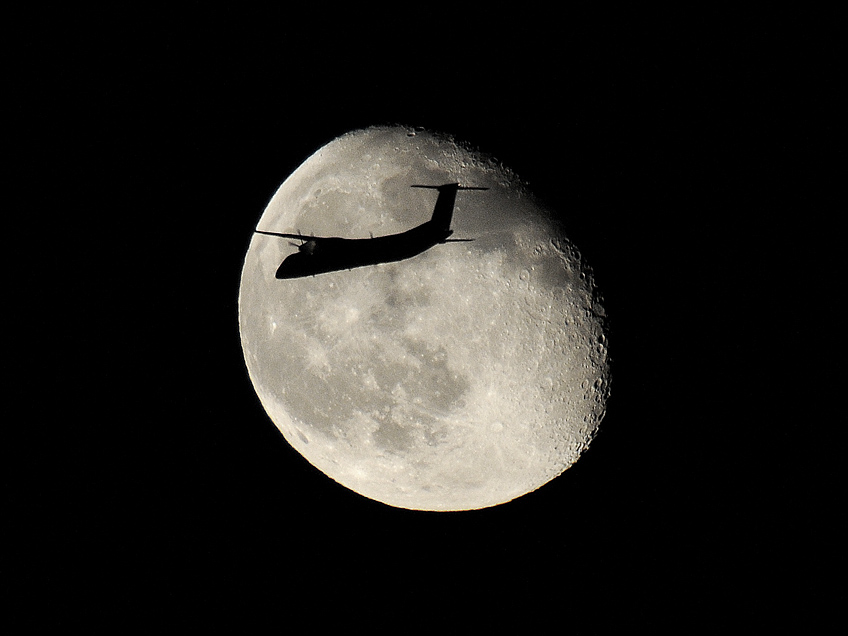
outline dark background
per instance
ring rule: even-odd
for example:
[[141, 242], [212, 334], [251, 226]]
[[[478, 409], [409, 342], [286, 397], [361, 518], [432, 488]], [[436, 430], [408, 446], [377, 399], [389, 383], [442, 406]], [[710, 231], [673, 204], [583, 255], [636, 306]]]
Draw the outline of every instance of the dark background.
[[[477, 11], [427, 5], [412, 15], [335, 9], [254, 11], [185, 4], [179, 9], [145, 6], [12, 16], [8, 131], [17, 158], [11, 176], [14, 229], [6, 239], [11, 257], [10, 393], [24, 404], [13, 419], [3, 484], [11, 536], [3, 551], [3, 577], [20, 619], [33, 625], [250, 626], [267, 621], [283, 629], [301, 615], [365, 626], [511, 625], [524, 631], [562, 623], [581, 634], [609, 625], [746, 627], [818, 621], [845, 601], [844, 585], [828, 582], [845, 568], [844, 552], [832, 541], [846, 520], [837, 493], [836, 418], [821, 411], [838, 386], [825, 361], [833, 355], [834, 288], [819, 288], [838, 261], [825, 223], [837, 210], [826, 194], [844, 157], [836, 106], [838, 48], [827, 34], [828, 16], [615, 14], [598, 17], [495, 5]], [[509, 504], [475, 512], [434, 514], [394, 509], [356, 495], [322, 475], [288, 446], [260, 407], [242, 361], [236, 317], [240, 268], [254, 225], [279, 184], [316, 149], [352, 128], [395, 123], [448, 132], [499, 158], [560, 212], [566, 231], [593, 268], [607, 308], [613, 381], [607, 416], [590, 450], [559, 479]]]

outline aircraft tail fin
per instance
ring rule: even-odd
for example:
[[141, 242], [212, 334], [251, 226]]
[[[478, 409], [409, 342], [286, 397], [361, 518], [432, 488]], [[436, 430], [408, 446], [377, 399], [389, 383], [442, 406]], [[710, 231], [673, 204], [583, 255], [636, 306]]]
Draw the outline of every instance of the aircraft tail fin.
[[413, 185], [410, 187], [419, 188], [434, 189], [439, 191], [431, 221], [438, 227], [446, 231], [450, 229], [457, 191], [462, 190], [487, 190], [487, 187], [462, 186], [457, 183], [450, 183], [438, 186], [428, 185]]

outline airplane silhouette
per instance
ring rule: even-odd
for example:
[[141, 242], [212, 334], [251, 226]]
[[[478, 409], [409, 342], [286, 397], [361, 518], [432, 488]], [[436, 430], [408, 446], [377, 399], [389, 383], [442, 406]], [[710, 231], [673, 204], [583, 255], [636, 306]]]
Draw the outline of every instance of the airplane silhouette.
[[439, 186], [423, 185], [414, 185], [410, 187], [434, 189], [439, 191], [432, 218], [428, 221], [403, 233], [365, 239], [351, 239], [336, 237], [319, 237], [254, 230], [260, 234], [300, 240], [297, 252], [284, 259], [274, 275], [278, 279], [289, 279], [407, 259], [417, 255], [438, 244], [453, 242], [466, 242], [474, 239], [448, 239], [453, 232], [450, 228], [457, 191], [462, 190], [488, 190], [484, 187], [461, 186], [457, 183], [450, 183]]

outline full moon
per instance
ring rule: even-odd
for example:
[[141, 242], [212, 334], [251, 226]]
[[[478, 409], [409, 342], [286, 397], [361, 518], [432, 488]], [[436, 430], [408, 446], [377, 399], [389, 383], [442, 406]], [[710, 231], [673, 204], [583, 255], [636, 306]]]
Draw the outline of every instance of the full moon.
[[238, 324], [248, 373], [263, 406], [288, 443], [324, 474], [363, 496], [400, 508], [437, 511], [469, 510], [498, 505], [540, 488], [572, 465], [591, 442], [605, 411], [610, 382], [604, 315], [590, 270], [553, 215], [509, 169], [450, 136], [400, 127], [376, 127], [347, 133], [319, 149], [288, 177], [270, 201], [256, 227], [260, 230], [320, 237], [368, 238], [403, 232], [430, 219], [438, 192], [409, 186], [453, 183], [489, 189], [458, 192], [452, 221], [453, 237], [474, 241], [440, 244], [410, 259], [287, 280], [274, 279], [281, 260], [298, 250], [286, 239], [254, 233], [246, 255], [240, 283]]

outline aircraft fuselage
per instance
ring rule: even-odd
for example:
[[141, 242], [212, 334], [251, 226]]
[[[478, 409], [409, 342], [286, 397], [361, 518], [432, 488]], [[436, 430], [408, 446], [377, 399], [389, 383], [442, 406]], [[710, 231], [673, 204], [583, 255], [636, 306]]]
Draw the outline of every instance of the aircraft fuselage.
[[306, 242], [297, 252], [287, 257], [278, 268], [275, 275], [276, 279], [288, 279], [408, 259], [421, 253], [442, 242], [452, 234], [453, 230], [440, 230], [428, 222], [402, 233], [372, 238], [354, 239], [335, 237], [325, 237], [318, 239], [303, 238]]

